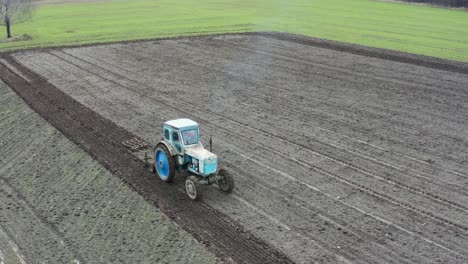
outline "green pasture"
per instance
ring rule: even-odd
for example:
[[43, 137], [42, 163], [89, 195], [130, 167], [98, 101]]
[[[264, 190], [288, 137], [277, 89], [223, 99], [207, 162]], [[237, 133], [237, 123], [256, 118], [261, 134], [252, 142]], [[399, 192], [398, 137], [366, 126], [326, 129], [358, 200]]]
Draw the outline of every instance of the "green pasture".
[[[107, 1], [39, 5], [31, 21], [16, 25], [12, 29], [14, 35], [29, 34], [32, 40], [0, 43], [0, 50], [7, 50], [36, 47], [108, 42], [123, 40], [147, 39], [161, 37], [232, 32], [261, 31], [280, 31], [327, 39], [438, 57], [468, 62], [468, 11], [371, 0], [177, 0], [111, 0]], [[2, 39], [5, 33], [0, 31]]]

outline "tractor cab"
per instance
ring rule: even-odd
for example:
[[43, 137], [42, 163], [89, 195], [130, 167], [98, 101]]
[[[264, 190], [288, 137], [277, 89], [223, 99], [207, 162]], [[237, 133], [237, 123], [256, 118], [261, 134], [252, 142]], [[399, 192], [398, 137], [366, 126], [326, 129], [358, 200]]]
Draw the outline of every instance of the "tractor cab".
[[169, 145], [169, 149], [172, 149], [177, 169], [186, 169], [190, 172], [205, 177], [215, 173], [217, 169], [217, 156], [204, 148], [199, 139], [199, 126], [195, 121], [188, 119], [178, 119], [165, 122], [163, 128], [163, 140]]
[[189, 119], [178, 119], [165, 122], [163, 128], [163, 135], [164, 141], [173, 146], [176, 151], [178, 155], [183, 155], [186, 147], [195, 146], [199, 146], [199, 127], [197, 123]]

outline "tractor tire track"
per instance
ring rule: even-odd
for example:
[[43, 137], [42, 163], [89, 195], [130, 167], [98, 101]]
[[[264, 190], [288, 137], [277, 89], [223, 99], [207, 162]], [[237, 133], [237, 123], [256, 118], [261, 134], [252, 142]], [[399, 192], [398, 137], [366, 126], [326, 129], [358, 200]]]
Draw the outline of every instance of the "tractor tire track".
[[[378, 163], [389, 168], [395, 169], [401, 172], [403, 172], [403, 168], [398, 168], [391, 164], [386, 163], [388, 162], [379, 161], [367, 156], [363, 155], [360, 153], [354, 151], [354, 150], [347, 149], [344, 151], [349, 151], [354, 153], [364, 158]], [[417, 174], [418, 173], [415, 173], [411, 175], [413, 175], [419, 178], [425, 178], [428, 180], [426, 176]], [[330, 143], [329, 145], [333, 147], [338, 147], [335, 145]], [[451, 190], [453, 191], [460, 192], [459, 190], [455, 189]], [[435, 183], [439, 186], [442, 187], [442, 185]], [[318, 141], [312, 138], [311, 140], [316, 141]], [[413, 171], [413, 169], [409, 169], [410, 171]], [[116, 68], [119, 68], [117, 65]], [[463, 176], [465, 175], [461, 175], [459, 176]], [[406, 170], [408, 170], [408, 169], [407, 167]]]
[[[74, 73], [70, 72], [68, 73], [72, 74]], [[214, 126], [215, 129], [218, 127]], [[84, 81], [89, 82], [87, 80]], [[238, 136], [237, 133], [236, 136]], [[168, 104], [167, 106], [169, 107]], [[149, 125], [151, 125], [150, 123]], [[162, 122], [162, 119], [161, 120]]]
[[[156, 205], [171, 218], [200, 241], [204, 243], [222, 259], [230, 258], [239, 263], [291, 263], [288, 259], [261, 241], [242, 231], [242, 227], [225, 216], [199, 203], [191, 203], [182, 193], [173, 191], [170, 186], [159, 185], [150, 180], [152, 176], [144, 167], [141, 161], [138, 161], [120, 145], [115, 143], [134, 136], [88, 109], [37, 76], [32, 79], [34, 83], [30, 84], [1, 64], [0, 76], [8, 84], [36, 111], [40, 114], [50, 123], [98, 160], [107, 168], [151, 202]], [[36, 75], [9, 57], [4, 58], [22, 72], [30, 76]], [[113, 153], [112, 157], [107, 153]]]
[[[312, 149], [305, 145], [290, 141], [286, 138], [258, 128], [252, 127], [246, 124], [212, 111], [195, 106], [189, 102], [181, 98], [176, 98], [186, 104], [199, 109], [200, 111], [209, 113], [234, 123], [248, 130], [252, 130], [271, 138], [275, 138], [293, 146], [301, 148], [324, 157], [362, 172], [375, 178], [388, 182], [389, 184], [399, 186], [417, 194], [421, 194], [438, 202], [455, 208], [465, 213], [468, 213], [468, 207], [440, 197], [429, 192], [404, 184], [403, 182], [395, 181], [389, 178], [385, 178], [358, 167], [348, 162], [339, 160], [323, 152]], [[390, 201], [395, 202], [404, 207], [412, 209], [413, 211], [427, 215], [432, 217], [443, 223], [449, 224], [468, 231], [468, 226], [459, 224], [438, 216], [428, 211], [412, 206], [408, 203], [396, 202], [398, 200], [384, 194], [381, 195]], [[109, 78], [101, 76], [96, 73], [85, 68], [65, 58], [52, 54], [72, 65], [82, 70], [113, 83], [121, 87], [132, 91], [143, 96], [149, 97], [148, 96], [137, 90], [126, 86]], [[361, 190], [366, 191], [378, 196], [379, 193], [369, 189], [369, 188], [364, 185], [356, 183], [336, 174], [326, 174], [341, 181], [343, 180], [349, 184]], [[116, 76], [121, 80], [123, 79], [133, 82], [151, 89], [151, 87], [122, 75], [110, 71], [93, 64], [93, 67], [97, 67]], [[324, 170], [316, 166], [302, 160], [299, 164], [308, 164], [307, 166], [318, 171]], [[286, 153], [282, 153], [277, 150], [262, 144], [262, 146], [279, 154], [289, 157]], [[172, 104], [166, 103], [160, 100], [153, 98], [155, 100], [166, 105], [169, 108], [173, 108], [176, 103]], [[249, 141], [253, 144], [261, 144], [246, 137], [243, 139]], [[192, 116], [194, 115], [185, 110], [185, 114]], [[215, 126], [219, 129], [223, 130], [220, 126]], [[203, 121], [210, 123], [207, 119]], [[176, 109], [181, 110], [177, 107]]]
[[[331, 246], [327, 246], [322, 242], [317, 244], [324, 249], [328, 250], [332, 252], [335, 252], [335, 254], [344, 254], [342, 253], [336, 252], [336, 249], [329, 247]], [[60, 71], [59, 70], [59, 68], [57, 68], [54, 74], [57, 74], [57, 72], [63, 71], [69, 74], [70, 75], [74, 75], [75, 73], [60, 68]], [[307, 235], [306, 236], [308, 237], [305, 237], [306, 239], [317, 242], [311, 236]], [[140, 119], [140, 122], [143, 122], [149, 124], [147, 125], [151, 125], [149, 122], [143, 119]], [[351, 255], [347, 254], [344, 255], [347, 255], [347, 258], [354, 259], [356, 258]], [[83, 79], [83, 81], [89, 84], [94, 84], [89, 81], [90, 80], [84, 79]], [[42, 60], [42, 65], [50, 63], [45, 60]], [[112, 113], [112, 110], [107, 104], [105, 108], [110, 109]], [[129, 112], [133, 111], [132, 110], [131, 108], [127, 108], [128, 113]], [[159, 121], [163, 122], [165, 120], [161, 119]], [[183, 188], [181, 188], [181, 192], [184, 192]], [[296, 233], [296, 235], [301, 235], [300, 233]], [[81, 76], [77, 76], [77, 78], [81, 78]], [[272, 217], [269, 215], [267, 215], [267, 217]], [[257, 209], [259, 208], [254, 207]], [[78, 87], [73, 88], [74, 89]], [[271, 218], [274, 219], [276, 218]]]
[[[85, 263], [83, 257], [75, 250], [76, 246], [73, 242], [66, 238], [64, 234], [46, 218], [42, 216], [26, 197], [24, 197], [20, 191], [13, 187], [5, 177], [0, 176], [0, 182], [5, 188], [13, 193], [9, 198], [15, 201], [15, 203], [24, 208], [30, 214], [45, 228], [49, 231], [52, 236], [55, 236], [56, 240], [61, 242], [60, 245], [67, 254], [68, 252], [70, 258], [77, 261], [79, 263]], [[18, 252], [24, 251], [23, 249], [16, 245], [16, 249], [15, 252], [20, 260], [24, 261], [24, 256]], [[28, 256], [29, 259], [34, 259], [34, 256]], [[0, 224], [0, 232], [1, 230], [1, 222]], [[59, 254], [57, 251], [56, 254]]]
[[[442, 169], [447, 172], [455, 174], [460, 177], [468, 177], [465, 175], [455, 171], [442, 168], [438, 168], [438, 169]], [[426, 161], [422, 161], [414, 158], [415, 157], [409, 157], [411, 156], [401, 154], [401, 156], [403, 156], [411, 160], [412, 160], [416, 161], [420, 163], [427, 164], [427, 162]], [[311, 114], [309, 113], [308, 113], [304, 115], [306, 115], [306, 116]], [[294, 111], [296, 110], [292, 110], [290, 111]], [[399, 153], [394, 153], [397, 154]], [[123, 52], [125, 52], [124, 50]], [[281, 107], [280, 105], [279, 107]], [[373, 147], [375, 147], [374, 145]]]
[[[395, 82], [399, 78], [376, 75], [372, 75], [367, 72], [357, 69], [349, 70], [349, 68], [334, 65], [324, 62], [312, 61], [297, 57], [292, 54], [280, 54], [274, 50], [268, 50], [262, 46], [258, 47], [253, 47], [230, 44], [219, 43], [220, 48], [218, 53], [216, 50], [204, 50], [200, 47], [193, 52], [188, 48], [194, 49], [192, 42], [173, 49], [176, 53], [187, 53], [187, 55], [182, 57], [188, 58], [195, 53], [202, 53], [209, 54], [209, 57], [220, 57], [219, 53], [225, 53], [228, 50], [238, 50], [244, 52], [246, 57], [251, 55], [259, 56], [259, 60], [258, 67], [277, 67], [283, 72], [287, 72], [292, 76], [299, 76], [310, 77], [311, 75], [327, 77], [331, 80], [339, 79], [352, 84], [363, 90], [360, 86], [369, 86], [369, 83], [364, 82], [357, 79], [359, 77], [364, 77], [367, 79], [373, 79], [390, 91], [395, 91], [397, 86], [401, 84], [412, 87], [417, 88], [431, 89], [432, 93], [443, 93], [449, 88], [441, 90], [434, 89], [430, 84], [419, 84], [408, 80]], [[463, 110], [467, 109], [464, 105], [460, 105], [464, 98], [460, 98], [459, 93], [464, 90], [458, 90], [457, 98], [458, 102], [452, 102], [450, 101], [443, 105], [437, 105], [437, 110], [443, 110], [448, 112], [455, 106]], [[449, 120], [453, 122], [460, 121], [449, 116], [442, 116], [430, 111], [418, 111], [419, 114], [423, 113], [428, 115], [423, 118], [432, 118], [436, 117], [445, 121]], [[402, 105], [405, 114], [409, 115], [409, 110], [413, 110], [413, 106], [421, 106], [417, 110], [424, 109], [428, 106], [419, 102], [412, 102], [411, 108]], [[272, 85], [261, 82], [256, 82], [250, 78], [243, 76], [242, 77], [235, 73], [223, 71], [227, 74], [259, 84], [266, 85], [271, 89]], [[207, 67], [211, 70], [218, 71], [211, 64], [219, 64], [218, 61], [210, 62], [209, 66], [204, 65], [184, 59], [184, 62], [195, 64], [199, 66]], [[303, 67], [289, 68], [290, 65], [302, 65], [319, 69], [306, 73], [302, 73]], [[351, 92], [345, 93], [336, 86], [334, 91], [340, 91], [340, 93], [331, 93], [326, 95], [340, 96], [345, 97], [351, 95]], [[276, 61], [269, 61], [265, 64], [261, 59], [263, 58], [273, 58], [283, 63], [272, 63]], [[274, 88], [294, 93], [300, 92], [296, 90], [291, 90], [285, 87], [280, 87], [274, 86]], [[247, 68], [252, 68], [252, 64], [238, 62]], [[339, 71], [344, 76], [333, 76], [331, 75]], [[425, 99], [430, 98], [423, 93], [420, 96]], [[391, 109], [392, 112], [397, 111], [401, 113], [401, 109]], [[322, 86], [316, 84], [316, 87], [322, 89]], [[310, 87], [304, 86], [305, 91]], [[151, 56], [146, 58], [151, 61]], [[223, 56], [221, 60], [227, 60]], [[289, 65], [283, 65], [286, 61]], [[393, 84], [389, 88], [387, 84]], [[370, 105], [375, 108], [378, 105]], [[374, 103], [371, 100], [368, 104]], [[205, 43], [200, 42], [200, 46]], [[255, 71], [254, 67], [251, 71]]]
[[[50, 68], [50, 65], [55, 64], [68, 70], [61, 72], [65, 78], [61, 77], [63, 81], [53, 80], [57, 87], [67, 86], [66, 78], [72, 81], [73, 87], [85, 91], [71, 91], [75, 99], [97, 111], [102, 109], [106, 112], [105, 116], [111, 120], [116, 120], [120, 125], [129, 129], [134, 133], [145, 138], [153, 138], [154, 131], [147, 119], [153, 115], [161, 116], [161, 119], [156, 119], [156, 124], [167, 118], [178, 116], [182, 113], [201, 121], [202, 126], [206, 124], [206, 129], [202, 129], [204, 133], [214, 132], [218, 135], [224, 150], [221, 155], [226, 155], [229, 161], [236, 161], [229, 165], [237, 170], [239, 174], [246, 173], [240, 177], [246, 180], [250, 178], [254, 179], [253, 186], [243, 184], [239, 191], [240, 197], [236, 193], [226, 201], [233, 201], [237, 199], [241, 204], [245, 203], [260, 214], [265, 214], [266, 218], [272, 219], [272, 224], [276, 225], [273, 220], [288, 224], [283, 226], [289, 230], [295, 230], [298, 237], [293, 239], [289, 234], [285, 233], [289, 241], [296, 243], [301, 240], [301, 232], [312, 238], [318, 237], [319, 243], [335, 253], [334, 259], [338, 260], [340, 255], [344, 256], [348, 259], [363, 262], [373, 262], [378, 259], [379, 252], [387, 252], [393, 256], [392, 251], [402, 253], [397, 262], [436, 262], [435, 258], [449, 262], [461, 262], [467, 259], [467, 253], [464, 247], [467, 230], [451, 224], [454, 223], [466, 227], [462, 216], [466, 214], [463, 200], [465, 195], [461, 192], [463, 188], [458, 189], [455, 185], [443, 186], [448, 182], [462, 182], [463, 180], [454, 176], [463, 178], [464, 174], [452, 170], [459, 170], [463, 164], [463, 156], [454, 156], [453, 163], [447, 160], [442, 160], [440, 165], [435, 166], [424, 161], [420, 155], [412, 155], [418, 152], [410, 152], [409, 155], [402, 153], [401, 158], [395, 159], [386, 159], [394, 153], [389, 153], [384, 156], [373, 157], [363, 146], [370, 146], [384, 152], [389, 150], [382, 149], [381, 145], [364, 141], [366, 137], [353, 132], [345, 131], [344, 134], [337, 133], [334, 124], [327, 124], [321, 128], [329, 134], [338, 135], [336, 140], [347, 135], [347, 141], [341, 142], [328, 141], [323, 135], [309, 144], [299, 141], [299, 137], [292, 136], [285, 128], [269, 131], [268, 126], [274, 125], [272, 119], [262, 121], [256, 117], [258, 113], [255, 104], [264, 110], [268, 97], [261, 97], [261, 93], [266, 91], [270, 88], [264, 87], [260, 90], [250, 93], [235, 86], [233, 92], [241, 92], [233, 95], [246, 99], [239, 103], [240, 111], [236, 111], [231, 104], [237, 102], [229, 101], [230, 106], [225, 109], [217, 103], [214, 108], [203, 105], [211, 101], [202, 100], [204, 96], [210, 96], [206, 88], [202, 87], [202, 82], [213, 81], [212, 75], [205, 77], [198, 77], [191, 72], [191, 68], [202, 67], [202, 72], [194, 71], [194, 73], [203, 74], [203, 71], [211, 72], [215, 75], [231, 74], [232, 76], [225, 80], [229, 82], [236, 82], [240, 80], [252, 81], [250, 75], [242, 76], [247, 78], [241, 78], [237, 72], [225, 71], [216, 71], [211, 61], [207, 64], [202, 62], [190, 64], [185, 67], [176, 66], [194, 62], [190, 60], [180, 60], [174, 65], [181, 73], [188, 72], [189, 79], [177, 78], [177, 82], [170, 82], [170, 73], [163, 67], [170, 67], [179, 56], [170, 52], [176, 59], [164, 55], [160, 61], [143, 58], [158, 50], [158, 42], [144, 42], [146, 47], [151, 47], [145, 52], [141, 51], [142, 46], [135, 44], [130, 45], [143, 61], [143, 67], [150, 67], [150, 70], [143, 70], [138, 72], [132, 71], [132, 66], [140, 69], [138, 61], [128, 59], [119, 64], [123, 52], [127, 58], [133, 53], [122, 49], [121, 45], [111, 45], [110, 49], [119, 49], [104, 53], [116, 60], [108, 64], [87, 56], [86, 52], [82, 53], [78, 50], [73, 52], [67, 48], [62, 52], [54, 49], [48, 54], [42, 54], [40, 59], [45, 59], [49, 61], [45, 68]], [[348, 206], [352, 216], [358, 217], [362, 214], [372, 218], [371, 229], [364, 228], [360, 231], [358, 223], [351, 220], [340, 222], [347, 224], [346, 228], [341, 228], [354, 235], [352, 239], [344, 239], [349, 242], [366, 240], [365, 245], [357, 244], [340, 253], [340, 249], [333, 249], [333, 237], [324, 241], [322, 236], [311, 226], [300, 226], [301, 220], [297, 219], [290, 223], [281, 212], [289, 214], [299, 214], [306, 218], [310, 217], [324, 219], [340, 219], [339, 215], [344, 213]], [[327, 202], [334, 201], [345, 207], [341, 209], [325, 210], [326, 214], [314, 215], [317, 209], [315, 201], [307, 203], [306, 197], [310, 199], [311, 192], [317, 192], [327, 196]], [[410, 234], [409, 239], [399, 239], [390, 245], [388, 240], [378, 240], [376, 245], [370, 240], [374, 240], [377, 234], [381, 234], [380, 228], [388, 229], [390, 226], [399, 229], [398, 234]], [[284, 103], [274, 100], [273, 102], [278, 105], [277, 109], [271, 109], [273, 116], [282, 112], [291, 112], [291, 107]], [[405, 119], [395, 118], [391, 123], [400, 125], [399, 130], [414, 124]], [[437, 103], [434, 113], [427, 112], [428, 116], [421, 116], [428, 122], [431, 114], [436, 114], [442, 111], [450, 110], [451, 104], [441, 109]], [[186, 98], [180, 98], [177, 94], [191, 87], [199, 90], [201, 94], [188, 93]], [[295, 183], [282, 189], [277, 179], [283, 176]], [[272, 172], [274, 183], [264, 182], [263, 178], [269, 176], [263, 174], [260, 167]], [[207, 45], [218, 43], [217, 39], [199, 37], [191, 39], [200, 40]], [[426, 181], [430, 181], [431, 175], [435, 179], [440, 176], [442, 180], [428, 190]], [[340, 194], [345, 194], [345, 203], [341, 204], [339, 198], [333, 199], [334, 190], [340, 190]], [[401, 137], [407, 132], [417, 131], [417, 125], [402, 131], [402, 134], [392, 134], [396, 138]], [[128, 120], [128, 116], [123, 116], [122, 110], [135, 114], [135, 120]], [[418, 245], [418, 250], [407, 251], [403, 245]], [[385, 104], [385, 107], [372, 107], [380, 113], [386, 107], [393, 108], [394, 104]], [[455, 188], [451, 190], [458, 190], [449, 195], [441, 192], [443, 188]], [[435, 131], [429, 130], [430, 137], [445, 132], [439, 128]], [[358, 253], [358, 258], [353, 258], [349, 253], [354, 248]], [[264, 195], [271, 196], [274, 202], [272, 208]], [[275, 91], [282, 99], [281, 86], [275, 87]], [[404, 161], [404, 166], [400, 166], [396, 162], [404, 158], [412, 161]], [[256, 196], [251, 196], [258, 191], [263, 198], [256, 201]], [[396, 261], [390, 258], [382, 258], [381, 261], [390, 263]], [[133, 64], [128, 72], [123, 70], [127, 63]], [[188, 111], [188, 105], [192, 105], [192, 99], [199, 102]], [[151, 63], [157, 64], [155, 68], [161, 70], [161, 75], [151, 67]], [[94, 82], [104, 88], [97, 90], [92, 87]], [[414, 182], [407, 182], [404, 177], [411, 178], [416, 175]], [[453, 154], [461, 154], [461, 148], [453, 149]], [[223, 63], [223, 59], [216, 55], [215, 62]], [[453, 139], [459, 140], [463, 143], [464, 139], [455, 134]], [[252, 129], [252, 122], [260, 122], [256, 129]], [[420, 110], [427, 110], [428, 105], [422, 103]], [[121, 116], [116, 119], [112, 116], [112, 111]], [[294, 126], [292, 130], [298, 133], [300, 126]], [[286, 89], [284, 93], [293, 94], [294, 90]], [[418, 166], [411, 168], [411, 162], [418, 162]], [[361, 93], [370, 87], [366, 86], [357, 92]], [[183, 56], [190, 56], [194, 55], [191, 50]], [[309, 172], [317, 180], [307, 178]], [[306, 114], [300, 117], [308, 119], [313, 118]], [[147, 109], [151, 104], [155, 106], [153, 111]], [[240, 172], [244, 165], [248, 166], [245, 172]], [[251, 62], [258, 60], [261, 56], [254, 55], [255, 57]], [[218, 205], [210, 203], [215, 209], [220, 210]], [[276, 157], [284, 157], [279, 161], [273, 162]], [[36, 60], [36, 67], [41, 68], [40, 62]], [[85, 98], [97, 94], [99, 98]], [[413, 134], [410, 139], [414, 141], [417, 134]], [[306, 256], [308, 252], [302, 253], [295, 251], [300, 255]], [[187, 82], [191, 77], [196, 84]], [[20, 61], [28, 65], [30, 64], [22, 58]], [[102, 102], [109, 102], [109, 105], [101, 106]], [[249, 157], [241, 154], [248, 153], [254, 155]], [[451, 119], [457, 129], [456, 119]], [[339, 227], [336, 220], [332, 227]], [[176, 51], [180, 51], [179, 45], [175, 45]], [[418, 113], [418, 109], [406, 109]], [[242, 119], [236, 118], [241, 115], [248, 118]], [[450, 177], [450, 181], [444, 180], [446, 175]], [[395, 210], [395, 216], [390, 212], [391, 208]], [[420, 251], [425, 247], [431, 247], [426, 251]], [[441, 96], [450, 97], [450, 94], [441, 94]], [[338, 107], [338, 102], [329, 107]], [[446, 134], [442, 141], [449, 140]], [[419, 192], [421, 190], [430, 195], [428, 196]], [[390, 63], [385, 63], [379, 62], [383, 65], [393, 65]], [[105, 51], [105, 45], [98, 49]], [[186, 44], [187, 40], [182, 40], [181, 44]], [[156, 84], [152, 84], [151, 80], [157, 80]], [[308, 186], [304, 191], [300, 186]], [[108, 99], [117, 100], [114, 104]], [[328, 107], [320, 109], [327, 112]], [[351, 142], [359, 142], [359, 144], [348, 144]], [[94, 48], [87, 48], [92, 53]], [[260, 98], [248, 99], [249, 96]], [[454, 88], [461, 87], [455, 83]], [[234, 110], [235, 114], [230, 113], [229, 110]], [[125, 101], [129, 98], [136, 101]], [[129, 123], [136, 127], [128, 127]], [[401, 152], [403, 148], [395, 148]], [[174, 44], [178, 41], [169, 40]], [[263, 65], [268, 68], [268, 64], [257, 64]], [[57, 68], [47, 71], [54, 72]], [[246, 67], [247, 72], [252, 67]], [[342, 110], [338, 115], [344, 115]], [[438, 120], [443, 117], [433, 117]], [[141, 132], [135, 128], [144, 129]], [[297, 191], [297, 196], [291, 194]], [[259, 232], [252, 230], [258, 236]], [[261, 231], [259, 237], [264, 237]], [[305, 144], [308, 148], [300, 147]], [[294, 57], [290, 63], [294, 64]], [[283, 68], [276, 68], [277, 72]], [[179, 89], [172, 91], [172, 87]], [[332, 152], [336, 148], [339, 152]], [[402, 182], [404, 186], [396, 184]], [[254, 186], [258, 182], [258, 189]], [[285, 70], [295, 67], [286, 67]], [[298, 77], [303, 78], [300, 72]], [[262, 74], [259, 79], [265, 78]], [[105, 98], [108, 92], [109, 99]], [[246, 158], [244, 163], [241, 157]], [[104, 56], [103, 60], [110, 58]], [[455, 207], [449, 203], [454, 202]], [[333, 68], [328, 70], [333, 73]], [[374, 117], [380, 118], [381, 114]], [[210, 196], [215, 193], [210, 191]], [[435, 219], [434, 216], [443, 218]], [[226, 50], [231, 49], [227, 45]], [[205, 56], [210, 52], [204, 52]], [[220, 111], [215, 107], [221, 107]], [[233, 154], [229, 151], [237, 151]], [[312, 161], [306, 157], [312, 157]], [[350, 167], [346, 162], [354, 166]], [[70, 79], [68, 74], [73, 75]], [[249, 34], [257, 36], [260, 34]], [[73, 62], [75, 66], [68, 63]], [[364, 76], [355, 78], [366, 78]], [[340, 260], [346, 262], [345, 258]], [[460, 94], [465, 90], [461, 89]], [[123, 96], [124, 100], [118, 97]], [[240, 220], [236, 215], [235, 219]], [[442, 222], [449, 219], [449, 222]], [[437, 67], [442, 67], [440, 63]], [[366, 116], [366, 112], [361, 112]], [[335, 186], [333, 190], [330, 186]], [[316, 92], [307, 90], [307, 92]], [[403, 54], [400, 58], [404, 58]], [[337, 91], [336, 87], [332, 87]], [[405, 175], [407, 171], [409, 175]]]
[[[289, 108], [284, 108], [291, 112], [295, 112], [302, 115], [311, 117], [314, 116], [313, 113], [308, 113], [310, 112], [304, 113], [299, 111], [289, 106], [296, 105], [300, 105], [300, 102], [294, 103], [291, 101], [289, 105], [287, 104], [285, 105]], [[460, 177], [464, 177], [467, 178], [468, 176], [452, 170], [448, 170], [446, 169], [440, 168], [447, 172], [454, 174]], [[256, 91], [248, 91], [251, 93], [257, 94], [258, 96], [254, 98], [250, 97], [249, 100], [257, 100], [262, 101], [261, 96], [262, 98], [263, 94], [255, 92]], [[416, 158], [405, 155], [403, 156], [405, 156], [409, 159], [413, 160]], [[426, 161], [416, 160], [425, 164], [427, 164], [427, 162]], [[276, 107], [282, 108], [284, 106], [282, 105], [277, 105]], [[239, 94], [244, 94], [244, 92], [242, 91], [238, 91]], [[288, 99], [284, 99], [282, 98], [283, 101], [287, 102], [289, 101]], [[112, 67], [120, 68], [118, 66], [112, 65]], [[267, 86], [272, 89], [276, 87]], [[265, 98], [263, 101], [264, 102], [268, 103]], [[141, 76], [135, 72], [132, 73], [137, 74], [137, 76]], [[341, 134], [337, 133], [341, 136], [346, 136]], [[198, 65], [197, 63], [197, 66], [202, 66], [203, 68], [203, 65]], [[352, 140], [358, 141], [358, 139], [354, 139]], [[218, 71], [215, 69], [213, 69], [213, 71]], [[230, 74], [228, 73], [222, 72], [225, 74]], [[411, 170], [413, 170], [410, 168], [405, 168]], [[388, 161], [384, 163], [388, 164]], [[248, 96], [247, 92], [245, 95]], [[188, 62], [186, 63], [190, 63], [192, 62]], [[313, 138], [310, 140], [314, 140]], [[372, 145], [372, 147], [376, 147], [374, 146]], [[67, 54], [69, 54], [68, 51]], [[95, 59], [98, 60], [100, 59]], [[124, 70], [127, 71], [129, 70]], [[246, 77], [241, 77], [244, 78]], [[332, 132], [334, 131], [329, 131]], [[387, 151], [389, 150], [384, 150]], [[399, 153], [394, 153], [397, 154]]]
[[[347, 181], [345, 178], [335, 174], [326, 174], [329, 176], [331, 175], [340, 181], [346, 183], [351, 186], [355, 187], [363, 191], [368, 193], [372, 196], [383, 199], [407, 209], [421, 214], [442, 223], [448, 224], [448, 226], [452, 226], [460, 228], [465, 228], [464, 226], [458, 225], [452, 222], [442, 218], [436, 216], [421, 209], [410, 205], [406, 203], [402, 203], [385, 195], [381, 195], [365, 186], [357, 184], [351, 181]], [[112, 82], [119, 86], [132, 91], [144, 97], [148, 97], [157, 102], [164, 105], [168, 108], [172, 108], [175, 107], [171, 104], [166, 103], [153, 97], [147, 95], [134, 89], [124, 86], [121, 84], [110, 79], [107, 79], [108, 82]], [[219, 126], [201, 118], [197, 116], [193, 116], [193, 114], [188, 112], [184, 112], [184, 114], [191, 116], [209, 124], [210, 124], [215, 128], [223, 130]], [[96, 74], [96, 72], [87, 70], [78, 65], [74, 65], [82, 70], [100, 77], [106, 79], [105, 77]], [[261, 145], [270, 151], [274, 151], [280, 155], [286, 157], [289, 156], [285, 153], [278, 152], [277, 150], [267, 147], [269, 146]], [[315, 168], [316, 171], [321, 172], [325, 172], [318, 167], [314, 165], [308, 164], [308, 168]], [[259, 144], [246, 137], [242, 137], [243, 140], [248, 141], [253, 144]], [[297, 164], [302, 165], [307, 164], [307, 162], [294, 160]], [[239, 137], [239, 135], [231, 132], [232, 135]], [[127, 77], [120, 76], [121, 79], [125, 79]], [[224, 129], [225, 132], [229, 133], [229, 130]], [[177, 108], [176, 107], [177, 111], [183, 111]], [[237, 125], [246, 126], [239, 123]]]
[[[468, 212], [468, 207], [462, 205], [462, 204], [449, 201], [437, 195], [432, 194], [431, 190], [421, 190], [420, 188], [416, 188], [408, 184], [406, 184], [402, 181], [394, 180], [394, 175], [391, 177], [383, 177], [371, 172], [367, 169], [353, 165], [349, 161], [345, 164], [357, 170], [375, 178], [386, 181], [392, 185], [397, 185], [409, 190], [415, 193], [424, 195], [436, 200], [440, 202], [466, 212]], [[316, 142], [316, 143], [325, 145], [329, 147], [336, 148], [346, 151], [356, 155], [360, 155], [356, 151], [344, 149], [330, 143], [322, 142], [312, 138], [311, 140]], [[106, 71], [112, 74], [119, 75], [114, 71], [112, 71], [107, 68], [93, 64], [90, 61], [79, 58], [70, 54], [68, 54], [72, 57], [78, 60], [82, 61]], [[387, 165], [384, 167], [395, 169], [400, 172], [399, 174], [403, 175], [404, 171], [393, 166], [387, 163], [383, 162], [376, 161], [370, 157], [365, 156], [361, 155], [365, 159], [373, 161], [378, 162], [382, 165]], [[429, 181], [434, 184], [438, 187], [447, 188], [442, 185], [427, 177], [416, 174], [411, 175]], [[143, 86], [147, 86], [147, 84], [141, 82], [137, 79], [133, 79], [127, 76], [126, 74], [126, 78], [130, 80]], [[464, 195], [468, 195], [468, 192], [459, 190], [459, 188], [455, 189], [450, 190]], [[135, 72], [128, 71], [138, 76], [143, 77]], [[332, 159], [328, 154], [326, 157]], [[123, 78], [120, 74], [118, 78]], [[65, 58], [61, 57], [62, 61]], [[340, 159], [338, 162], [342, 163]], [[338, 161], [334, 159], [333, 160]]]

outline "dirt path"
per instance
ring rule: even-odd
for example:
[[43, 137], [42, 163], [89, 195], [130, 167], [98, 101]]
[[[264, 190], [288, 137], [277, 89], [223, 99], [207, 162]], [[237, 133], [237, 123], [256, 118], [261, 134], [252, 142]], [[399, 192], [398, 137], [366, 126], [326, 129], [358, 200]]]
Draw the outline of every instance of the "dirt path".
[[[215, 144], [215, 151], [236, 177], [237, 187], [232, 195], [227, 196], [212, 188], [207, 188], [204, 203], [240, 222], [247, 231], [277, 247], [296, 263], [326, 262], [333, 263], [465, 263], [468, 259], [468, 166], [467, 103], [468, 66], [462, 64], [391, 52], [380, 52], [362, 47], [347, 46], [287, 35], [243, 35], [185, 38], [28, 52], [13, 54], [12, 66], [21, 69], [21, 65], [14, 65], [15, 60], [44, 78], [74, 99], [121, 127], [110, 130], [95, 118], [85, 119], [82, 123], [117, 144], [128, 138], [130, 132], [154, 144], [159, 137], [161, 124], [166, 120], [181, 117], [193, 118], [201, 124], [204, 142], [212, 134]], [[156, 180], [148, 179], [153, 193], [174, 191]], [[71, 107], [66, 106], [67, 113], [77, 119], [88, 116]], [[86, 146], [101, 162], [109, 163], [104, 153]], [[25, 75], [38, 90], [53, 89], [34, 81], [37, 77]]]

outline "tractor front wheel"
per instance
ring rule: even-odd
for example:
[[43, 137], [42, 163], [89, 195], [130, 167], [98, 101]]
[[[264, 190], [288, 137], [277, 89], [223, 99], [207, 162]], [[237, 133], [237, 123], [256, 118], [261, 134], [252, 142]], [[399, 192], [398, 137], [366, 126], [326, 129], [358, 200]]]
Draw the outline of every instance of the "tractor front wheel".
[[186, 192], [189, 198], [195, 201], [200, 199], [202, 195], [201, 188], [199, 181], [197, 177], [193, 175], [189, 175], [191, 176], [188, 176], [185, 182], [185, 184]]
[[220, 169], [218, 173], [218, 181], [217, 183], [220, 188], [223, 192], [232, 192], [232, 191], [234, 188], [234, 180], [230, 173], [226, 170], [224, 169]]
[[162, 144], [158, 144], [155, 150], [154, 159], [153, 171], [157, 173], [161, 180], [168, 183], [173, 181], [175, 173], [175, 161], [173, 157], [171, 156], [169, 151], [166, 146]]

